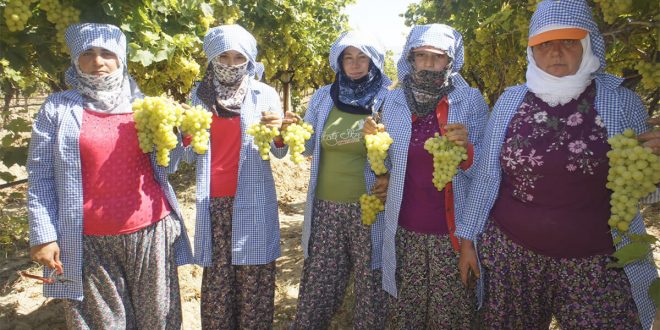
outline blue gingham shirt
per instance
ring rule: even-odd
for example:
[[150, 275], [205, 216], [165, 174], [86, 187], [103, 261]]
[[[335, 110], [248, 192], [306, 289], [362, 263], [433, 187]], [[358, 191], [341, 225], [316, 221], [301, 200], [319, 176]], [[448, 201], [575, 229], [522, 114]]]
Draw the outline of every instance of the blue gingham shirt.
[[[252, 136], [245, 132], [252, 124], [260, 122], [261, 112], [268, 111], [283, 114], [278, 93], [270, 86], [250, 78], [249, 89], [240, 111], [241, 145], [239, 155], [238, 179], [232, 214], [231, 259], [233, 265], [259, 265], [271, 262], [280, 256], [280, 237], [277, 199], [270, 161], [262, 159]], [[205, 267], [212, 265], [212, 232], [210, 214], [210, 195], [211, 149], [210, 143], [206, 153], [199, 155], [193, 152], [191, 145], [185, 149], [184, 159], [188, 162], [196, 162], [196, 221], [194, 247], [194, 262]], [[271, 153], [278, 158], [283, 158], [288, 150], [286, 146], [278, 148], [271, 142]], [[192, 92], [192, 104], [206, 106], [197, 96], [195, 87]]]
[[[477, 152], [488, 116], [488, 107], [479, 90], [470, 87], [458, 73], [463, 63], [462, 35], [449, 26], [437, 24], [412, 27], [398, 66], [400, 80], [413, 70], [405, 59], [412, 48], [423, 46], [431, 46], [445, 50], [454, 62], [452, 69], [452, 82], [455, 87], [447, 96], [449, 107], [448, 123], [462, 123], [467, 127], [469, 141]], [[388, 94], [383, 111], [383, 124], [394, 141], [387, 153], [391, 168], [387, 199], [385, 207], [385, 229], [383, 235], [383, 260], [382, 265], [383, 289], [395, 297], [397, 296], [396, 275], [396, 234], [398, 227], [398, 219], [402, 201], [409, 146], [412, 128], [412, 117], [403, 90], [398, 88]], [[453, 180], [454, 207], [456, 223], [460, 219], [465, 204], [472, 166], [466, 171], [459, 169]]]
[[[65, 275], [73, 280], [73, 284], [44, 284], [44, 295], [50, 297], [83, 300], [82, 275], [83, 252], [82, 248], [83, 234], [83, 196], [79, 139], [83, 113], [82, 96], [76, 91], [71, 90], [50, 95], [41, 107], [33, 126], [27, 161], [28, 177], [28, 216], [30, 228], [30, 245], [33, 246], [55, 241], [58, 243]], [[182, 219], [174, 192], [166, 177], [173, 167], [166, 168], [156, 165], [155, 154], [151, 153], [150, 158], [155, 178], [161, 187], [168, 202], [178, 219]], [[187, 264], [193, 260], [190, 245], [182, 220], [182, 237], [175, 242], [175, 257], [178, 265]], [[46, 275], [51, 269], [44, 269]]]
[[[474, 241], [476, 246], [479, 242], [479, 236], [483, 231], [489, 219], [490, 211], [497, 197], [501, 181], [501, 167], [499, 155], [510, 120], [517, 111], [528, 89], [523, 84], [506, 90], [496, 103], [485, 131], [482, 147], [475, 160], [476, 168], [461, 221], [457, 223], [457, 236]], [[627, 128], [633, 128], [638, 134], [648, 129], [645, 123], [647, 113], [638, 96], [631, 91], [621, 86], [622, 79], [606, 74], [598, 74], [595, 78], [597, 92], [595, 108], [604, 121], [609, 137], [621, 133]], [[646, 261], [628, 265], [624, 268], [630, 282], [632, 291], [644, 329], [650, 328], [655, 314], [655, 308], [648, 294], [649, 285], [657, 276], [657, 272], [652, 262]], [[630, 227], [630, 234], [646, 233], [642, 217], [638, 212]], [[480, 282], [478, 290], [480, 304], [483, 298], [483, 288]], [[616, 246], [618, 250], [628, 242], [627, 240]]]

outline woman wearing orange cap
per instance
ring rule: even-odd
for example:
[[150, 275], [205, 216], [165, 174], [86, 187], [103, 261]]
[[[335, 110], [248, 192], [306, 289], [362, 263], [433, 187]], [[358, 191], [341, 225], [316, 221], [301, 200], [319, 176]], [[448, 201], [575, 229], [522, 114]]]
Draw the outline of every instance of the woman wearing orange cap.
[[[608, 172], [608, 138], [632, 127], [638, 134], [648, 130], [646, 111], [638, 95], [620, 85], [624, 80], [602, 72], [605, 65], [604, 42], [591, 15], [591, 10], [584, 1], [542, 1], [530, 21], [526, 83], [506, 90], [495, 106], [484, 136], [484, 142], [477, 156], [476, 169], [461, 222], [457, 224], [456, 235], [464, 239], [459, 264], [463, 282], [467, 282], [469, 270], [480, 276], [479, 294], [483, 327], [500, 329], [547, 329], [553, 316], [564, 329], [621, 329], [650, 328], [656, 311], [648, 295], [649, 284], [658, 276], [655, 267], [648, 261], [631, 264], [623, 268], [607, 268], [612, 252], [626, 244], [613, 245], [613, 238], [620, 234], [609, 229], [611, 191], [606, 188]], [[631, 234], [642, 234], [646, 230], [638, 213], [630, 227]]]

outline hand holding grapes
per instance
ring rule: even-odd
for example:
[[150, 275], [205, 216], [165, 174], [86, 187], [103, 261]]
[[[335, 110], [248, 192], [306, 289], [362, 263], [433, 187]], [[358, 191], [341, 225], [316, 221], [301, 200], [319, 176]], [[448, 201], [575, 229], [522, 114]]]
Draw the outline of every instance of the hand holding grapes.
[[377, 122], [372, 116], [368, 116], [365, 120], [363, 128], [363, 133], [366, 137], [366, 135], [371, 135], [376, 134], [380, 132], [385, 132], [385, 128], [383, 124]]
[[268, 111], [266, 112], [262, 112], [261, 114], [261, 118], [260, 123], [267, 126], [267, 127], [271, 129], [274, 128], [280, 129], [282, 125], [283, 121], [282, 117], [277, 113]]
[[389, 182], [389, 173], [385, 174], [376, 176], [376, 181], [371, 191], [371, 194], [376, 196], [381, 202], [385, 203], [386, 201], [387, 193]]
[[654, 127], [653, 129], [645, 133], [639, 135], [638, 139], [643, 146], [652, 149], [653, 153], [660, 156], [660, 117], [656, 118], [652, 118], [648, 120], [648, 123]]
[[289, 125], [298, 123], [302, 121], [302, 120], [298, 115], [293, 112], [287, 111], [282, 121], [282, 125], [280, 129], [280, 131], [286, 131], [286, 130]]
[[463, 124], [457, 123], [452, 123], [454, 124], [449, 124], [445, 126], [447, 139], [451, 142], [455, 143], [455, 144], [464, 148], [467, 148], [468, 144], [468, 133], [466, 128]]

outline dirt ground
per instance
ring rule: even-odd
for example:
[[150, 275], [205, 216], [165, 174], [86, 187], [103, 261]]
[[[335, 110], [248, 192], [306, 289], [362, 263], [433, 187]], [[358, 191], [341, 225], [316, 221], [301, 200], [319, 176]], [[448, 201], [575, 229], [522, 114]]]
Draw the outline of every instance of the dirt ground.
[[[273, 160], [272, 165], [276, 182], [280, 212], [282, 257], [277, 260], [277, 277], [276, 281], [274, 329], [285, 329], [294, 316], [303, 261], [302, 251], [300, 241], [303, 215], [309, 171], [309, 162], [297, 166], [287, 158], [280, 160]], [[25, 248], [15, 255], [0, 260], [0, 330], [9, 329], [65, 329], [61, 301], [54, 299], [45, 299], [41, 293], [41, 286], [33, 280], [23, 279], [17, 275], [17, 271], [26, 270], [35, 274], [39, 273], [38, 267], [30, 261]], [[200, 329], [199, 311], [202, 268], [192, 265], [179, 267], [183, 315], [183, 329]], [[194, 172], [191, 167], [185, 166], [171, 179], [177, 193], [189, 235], [194, 240]], [[350, 287], [344, 304], [333, 322], [332, 329], [344, 329], [351, 328], [351, 309], [353, 298]], [[660, 235], [660, 204], [643, 209], [650, 230], [656, 237]], [[660, 260], [660, 254], [657, 248], [654, 254], [656, 260]]]

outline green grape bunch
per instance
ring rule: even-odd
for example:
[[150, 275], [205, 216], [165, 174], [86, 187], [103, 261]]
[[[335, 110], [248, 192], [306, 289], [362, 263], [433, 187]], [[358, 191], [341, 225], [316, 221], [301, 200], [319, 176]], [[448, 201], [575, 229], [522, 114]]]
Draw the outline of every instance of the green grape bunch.
[[457, 168], [460, 163], [468, 158], [467, 151], [464, 147], [459, 146], [448, 140], [446, 136], [441, 136], [435, 132], [435, 136], [427, 139], [424, 145], [424, 149], [428, 151], [433, 157], [433, 165], [434, 169], [433, 174], [433, 184], [439, 191], [443, 190], [447, 183], [451, 182], [453, 177], [458, 172]]
[[611, 208], [611, 213], [608, 223], [611, 228], [623, 232], [627, 232], [632, 221], [637, 213], [639, 200], [656, 190], [656, 186], [660, 181], [660, 156], [655, 155], [650, 148], [646, 148], [640, 145], [633, 130], [629, 128], [622, 133], [609, 138], [608, 142], [612, 148], [607, 154], [609, 161], [608, 181], [606, 187], [612, 191], [610, 202]]
[[373, 172], [377, 175], [381, 175], [387, 173], [387, 169], [384, 162], [385, 159], [390, 146], [394, 142], [389, 133], [383, 130], [375, 134], [371, 134], [365, 135], [365, 141], [367, 152], [367, 156]]
[[276, 127], [269, 128], [267, 125], [259, 123], [254, 123], [248, 129], [246, 133], [254, 137], [254, 142], [257, 146], [262, 159], [265, 160], [269, 160], [270, 144], [274, 137], [280, 135], [280, 130]]
[[300, 164], [304, 159], [302, 153], [305, 148], [305, 142], [310, 139], [314, 131], [311, 125], [307, 123], [303, 122], [302, 124], [293, 123], [286, 128], [282, 134], [283, 142], [288, 145], [291, 159], [295, 164]]
[[145, 153], [151, 152], [155, 146], [157, 163], [162, 166], [168, 166], [170, 160], [169, 151], [175, 148], [178, 142], [177, 136], [174, 132], [174, 128], [181, 125], [182, 115], [184, 110], [180, 105], [164, 97], [146, 97], [143, 99], [138, 99], [134, 101], [132, 105], [135, 123], [138, 133], [138, 139], [141, 150]]
[[374, 195], [362, 194], [360, 197], [361, 217], [363, 225], [370, 225], [376, 222], [376, 217], [378, 213], [384, 210], [384, 205], [382, 201]]
[[639, 62], [636, 67], [639, 73], [642, 77], [641, 83], [643, 87], [649, 90], [654, 90], [660, 86], [660, 64], [656, 63], [644, 62]]
[[203, 107], [199, 105], [188, 109], [186, 109], [181, 118], [181, 130], [184, 135], [192, 136], [191, 146], [196, 154], [203, 154], [208, 150], [210, 135], [209, 131], [212, 120], [212, 113], [203, 108]]
[[3, 16], [4, 16], [7, 27], [10, 32], [22, 31], [25, 27], [32, 14], [30, 7], [32, 1], [18, 0], [9, 0], [5, 7]]

